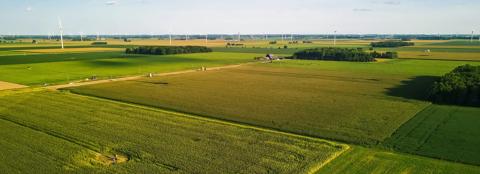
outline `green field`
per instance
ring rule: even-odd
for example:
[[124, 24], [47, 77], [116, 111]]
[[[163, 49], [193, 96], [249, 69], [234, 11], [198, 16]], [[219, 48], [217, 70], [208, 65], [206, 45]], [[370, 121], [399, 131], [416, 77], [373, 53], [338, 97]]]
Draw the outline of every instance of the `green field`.
[[101, 53], [79, 53], [57, 54], [46, 54], [23, 56], [0, 56], [0, 81], [4, 81], [28, 85], [38, 85], [60, 83], [67, 83], [73, 81], [81, 80], [95, 76], [100, 79], [104, 79], [132, 75], [145, 75], [149, 73], [156, 73], [176, 71], [190, 69], [198, 69], [203, 66], [208, 67], [242, 63], [252, 61], [254, 57], [262, 54], [236, 53], [213, 53], [193, 54], [166, 56], [127, 56], [120, 52], [103, 52]]
[[[416, 93], [424, 94], [426, 88], [421, 86], [432, 82], [432, 75], [447, 72], [456, 65], [439, 61], [436, 66], [427, 61], [409, 60], [400, 60], [380, 63], [353, 63], [318, 61], [283, 61], [272, 64], [256, 64], [235, 69], [177, 75], [173, 76], [86, 86], [72, 89], [73, 92], [128, 102], [136, 103], [227, 120], [255, 125], [308, 135], [362, 144], [375, 144], [390, 136], [397, 128], [429, 104], [415, 99], [423, 97]], [[216, 91], [213, 94], [207, 91]], [[419, 77], [411, 75], [416, 73]]]
[[[2, 132], [0, 142], [0, 172], [5, 173], [62, 173], [66, 172], [87, 173], [94, 171], [129, 173], [162, 173], [169, 172], [190, 173], [200, 171], [207, 173], [211, 172], [230, 173], [295, 173], [309, 171], [343, 150], [346, 146], [325, 141], [260, 130], [249, 127], [243, 127], [221, 122], [216, 122], [173, 113], [116, 103], [66, 93], [41, 91], [0, 96], [0, 128]], [[110, 165], [103, 164], [97, 160], [95, 154], [122, 154], [128, 157], [129, 162]]]
[[421, 112], [411, 120], [404, 125], [390, 138], [385, 143], [386, 145], [400, 151], [428, 156], [436, 158], [471, 164], [480, 165], [480, 139], [477, 138], [480, 136], [480, 126], [477, 125], [480, 123], [480, 108], [475, 108], [451, 106], [432, 105]]
[[423, 157], [395, 153], [359, 147], [353, 147], [352, 149], [344, 153], [316, 173], [319, 174], [355, 174], [362, 173], [381, 174], [386, 173], [391, 174], [395, 173], [402, 174], [408, 173], [431, 174], [467, 173], [480, 173], [480, 167], [461, 164], [431, 159]]

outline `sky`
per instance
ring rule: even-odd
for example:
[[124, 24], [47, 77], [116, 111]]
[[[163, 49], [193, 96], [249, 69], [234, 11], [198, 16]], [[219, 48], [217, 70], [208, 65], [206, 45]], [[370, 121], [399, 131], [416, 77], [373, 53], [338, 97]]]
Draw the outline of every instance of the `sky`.
[[58, 18], [62, 20], [64, 30], [66, 34], [137, 34], [232, 34], [236, 33], [249, 34], [330, 34], [336, 30], [340, 34], [466, 34], [474, 30], [480, 33], [480, 0], [0, 0], [0, 34], [45, 34], [58, 32]]

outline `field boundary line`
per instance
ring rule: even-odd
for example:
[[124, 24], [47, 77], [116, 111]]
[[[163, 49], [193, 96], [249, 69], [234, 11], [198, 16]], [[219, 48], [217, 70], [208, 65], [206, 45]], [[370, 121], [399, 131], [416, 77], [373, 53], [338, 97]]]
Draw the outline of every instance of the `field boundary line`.
[[322, 168], [333, 161], [346, 152], [351, 150], [352, 149], [351, 147], [347, 145], [346, 147], [341, 150], [337, 152], [336, 152], [327, 159], [324, 161], [316, 164], [309, 168], [305, 173], [310, 174], [314, 174], [321, 170]]
[[[394, 138], [395, 135], [399, 130], [400, 129], [409, 122], [413, 120], [415, 118], [422, 112], [429, 108], [429, 107], [433, 105], [431, 102], [425, 102], [427, 103], [424, 108], [423, 108], [418, 111], [411, 117], [403, 123], [397, 128], [395, 130], [391, 135], [383, 140], [382, 143], [384, 143], [388, 140]], [[396, 138], [396, 140], [398, 140], [405, 137], [407, 135]], [[414, 128], [412, 128], [409, 132], [413, 131]], [[417, 126], [416, 124], [415, 126]]]

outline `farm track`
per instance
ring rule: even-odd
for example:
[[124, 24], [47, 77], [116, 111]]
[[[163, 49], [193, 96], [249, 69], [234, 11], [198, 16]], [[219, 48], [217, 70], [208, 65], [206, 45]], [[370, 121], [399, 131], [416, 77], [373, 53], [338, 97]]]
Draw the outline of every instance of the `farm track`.
[[[102, 80], [90, 81], [78, 81], [73, 83], [67, 84], [48, 86], [44, 88], [51, 90], [56, 90], [64, 88], [75, 87], [83, 86], [88, 85], [98, 84], [111, 82], [124, 81], [135, 80], [143, 78], [147, 78], [146, 77], [145, 75], [137, 75], [139, 76], [134, 76], [126, 77], [111, 79]], [[175, 75], [182, 74], [198, 72], [202, 72], [199, 70], [183, 70], [185, 71], [181, 71], [162, 73], [152, 74], [154, 77], [165, 76]], [[231, 65], [221, 66], [217, 67], [207, 68], [206, 71], [212, 71], [224, 69], [228, 69], [235, 68], [249, 64], [257, 63], [255, 62], [250, 62], [252, 63], [247, 63]]]
[[24, 88], [28, 87], [28, 86], [17, 84], [6, 82], [0, 81], [0, 91], [3, 90], [17, 89]]

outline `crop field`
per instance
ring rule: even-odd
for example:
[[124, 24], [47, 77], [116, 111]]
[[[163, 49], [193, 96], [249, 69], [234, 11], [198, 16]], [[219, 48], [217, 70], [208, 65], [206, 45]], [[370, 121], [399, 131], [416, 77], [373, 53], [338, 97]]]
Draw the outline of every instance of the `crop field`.
[[[294, 173], [310, 171], [333, 156], [346, 150], [347, 146], [326, 141], [249, 128], [231, 124], [200, 119], [168, 112], [116, 103], [66, 93], [41, 91], [21, 94], [4, 95], [0, 97], [0, 127], [2, 131], [0, 142], [0, 171], [8, 173], [20, 172], [25, 173], [62, 173], [66, 172], [87, 173], [95, 171], [128, 173], [132, 172], [161, 173], [169, 172], [190, 173], [198, 171], [228, 173]], [[113, 164], [109, 163], [107, 156], [114, 155], [124, 156], [129, 162]], [[21, 161], [5, 159], [16, 159], [22, 157]]]
[[[253, 58], [272, 53], [278, 56], [288, 56], [303, 49], [333, 46], [332, 39], [316, 40], [307, 44], [292, 44], [278, 39], [276, 45], [264, 40], [249, 40], [238, 42], [244, 46], [226, 48], [227, 41], [215, 40], [174, 40], [171, 44], [180, 46], [191, 45], [207, 46], [213, 48], [213, 53], [166, 55], [126, 55], [124, 48], [145, 45], [169, 45], [169, 40], [149, 39], [131, 39], [131, 43], [118, 39], [107, 39], [108, 45], [92, 46], [91, 42], [67, 41], [65, 50], [58, 49], [58, 41], [40, 40], [40, 44], [32, 44], [30, 39], [12, 44], [0, 44], [0, 127], [0, 173], [480, 173], [480, 148], [479, 108], [431, 104], [427, 99], [432, 82], [456, 67], [465, 64], [480, 65], [480, 45], [460, 40], [442, 41], [412, 40], [416, 46], [396, 48], [374, 48], [378, 51], [398, 51], [400, 59], [380, 59], [371, 63], [298, 60], [281, 60], [270, 63], [254, 62]], [[336, 47], [368, 49], [371, 42], [381, 40], [354, 40], [338, 39]], [[145, 77], [150, 73], [169, 73], [155, 75], [151, 78]], [[200, 71], [200, 67], [206, 67], [208, 71]], [[65, 87], [59, 91], [50, 91]]]
[[370, 173], [374, 174], [387, 173], [410, 173], [433, 174], [465, 173], [480, 173], [480, 167], [431, 159], [417, 156], [395, 153], [372, 149], [369, 149], [355, 146], [350, 150], [344, 153], [316, 173], [319, 174], [347, 174]]
[[145, 75], [149, 73], [156, 73], [176, 71], [190, 69], [198, 69], [203, 66], [210, 67], [249, 62], [253, 60], [253, 57], [262, 56], [261, 54], [247, 53], [214, 53], [192, 54], [165, 56], [134, 56], [126, 55], [122, 52], [104, 52], [96, 53], [91, 53], [46, 54], [23, 56], [24, 55], [14, 56], [0, 56], [0, 81], [4, 81], [26, 85], [38, 85], [60, 83], [66, 83], [81, 80], [95, 76], [99, 79], [105, 79], [130, 75]]
[[[257, 64], [234, 69], [177, 75], [172, 76], [78, 87], [70, 90], [76, 93], [147, 105], [227, 120], [277, 129], [307, 135], [363, 144], [374, 144], [388, 137], [401, 125], [429, 104], [412, 99], [422, 96], [410, 96], [404, 92], [412, 89], [419, 93], [424, 94], [424, 88], [415, 87], [415, 85], [432, 82], [428, 75], [442, 71], [442, 66], [436, 66], [434, 71], [429, 71], [425, 68], [412, 68], [411, 71], [425, 71], [422, 75], [428, 77], [412, 78], [402, 66], [409, 67], [408, 61], [398, 61], [379, 63], [348, 63], [313, 61], [284, 61], [271, 64]], [[413, 86], [404, 87], [404, 80]], [[215, 90], [215, 94], [206, 92]], [[387, 110], [383, 108], [397, 108]], [[399, 69], [390, 68], [395, 66]], [[402, 69], [401, 73], [396, 71]]]
[[428, 156], [441, 159], [471, 164], [480, 165], [480, 148], [480, 141], [478, 138], [480, 135], [480, 128], [477, 123], [480, 123], [480, 108], [452, 106], [432, 105], [421, 112], [411, 120], [404, 125], [390, 138], [385, 142], [386, 146], [391, 147], [400, 151]]

